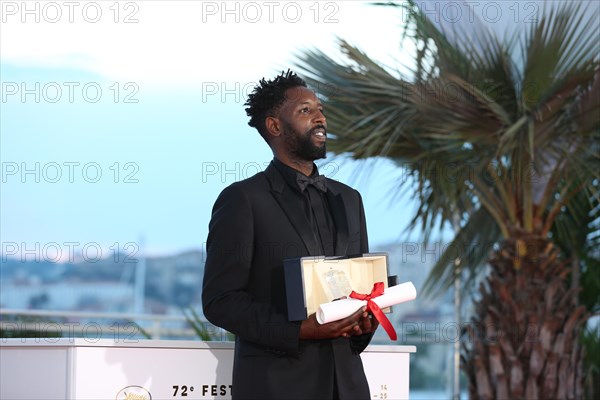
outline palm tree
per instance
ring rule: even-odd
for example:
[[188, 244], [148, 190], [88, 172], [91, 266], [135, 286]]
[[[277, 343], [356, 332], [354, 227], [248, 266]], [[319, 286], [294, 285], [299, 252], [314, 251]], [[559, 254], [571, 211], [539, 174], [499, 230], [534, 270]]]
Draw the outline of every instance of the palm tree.
[[462, 271], [468, 284], [486, 272], [475, 296], [474, 311], [463, 348], [461, 366], [467, 374], [471, 398], [577, 398], [582, 396], [582, 350], [578, 339], [590, 311], [577, 300], [580, 286], [572, 265], [584, 266], [583, 274], [600, 272], [597, 263], [573, 263], [574, 252], [598, 241], [600, 230], [600, 154], [600, 75], [597, 14], [588, 18], [580, 5], [569, 3], [545, 11], [535, 24], [501, 40], [481, 23], [454, 26], [450, 29], [436, 26], [412, 2], [402, 5], [411, 17], [404, 34], [413, 40], [418, 50], [410, 78], [379, 64], [342, 39], [339, 44], [347, 62], [341, 64], [320, 51], [304, 51], [297, 65], [312, 86], [334, 88], [327, 95], [327, 119], [334, 138], [329, 144], [329, 150], [339, 154], [350, 153], [353, 158], [388, 157], [414, 176], [414, 195], [420, 206], [410, 225], [422, 227], [425, 238], [445, 224], [454, 222], [459, 232], [435, 265], [425, 288], [440, 293], [450, 287], [456, 275]]

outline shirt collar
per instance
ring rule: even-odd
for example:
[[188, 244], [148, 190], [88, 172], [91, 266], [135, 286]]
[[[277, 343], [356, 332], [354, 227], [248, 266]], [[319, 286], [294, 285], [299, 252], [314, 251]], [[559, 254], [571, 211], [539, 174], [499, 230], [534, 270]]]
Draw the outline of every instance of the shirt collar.
[[[297, 191], [301, 192], [296, 180], [297, 175], [303, 175], [299, 171], [285, 164], [281, 161], [275, 157], [273, 159], [273, 164], [282, 175], [286, 183], [291, 187]], [[320, 175], [317, 166], [313, 162], [313, 173], [309, 176], [314, 177]]]

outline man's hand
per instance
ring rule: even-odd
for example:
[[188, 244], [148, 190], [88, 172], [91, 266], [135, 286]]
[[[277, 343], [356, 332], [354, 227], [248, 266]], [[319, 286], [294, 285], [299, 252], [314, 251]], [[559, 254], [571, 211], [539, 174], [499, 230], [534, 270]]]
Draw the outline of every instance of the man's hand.
[[376, 319], [370, 318], [370, 314], [366, 312], [366, 307], [363, 307], [350, 316], [344, 319], [320, 325], [316, 319], [316, 314], [311, 314], [307, 320], [302, 321], [300, 332], [300, 339], [330, 339], [340, 337], [348, 337], [357, 335], [361, 335], [373, 332], [377, 329], [378, 323]]
[[353, 328], [353, 335], [361, 335], [374, 332], [379, 326], [379, 322], [372, 314], [367, 312], [363, 312], [363, 313], [358, 326]]

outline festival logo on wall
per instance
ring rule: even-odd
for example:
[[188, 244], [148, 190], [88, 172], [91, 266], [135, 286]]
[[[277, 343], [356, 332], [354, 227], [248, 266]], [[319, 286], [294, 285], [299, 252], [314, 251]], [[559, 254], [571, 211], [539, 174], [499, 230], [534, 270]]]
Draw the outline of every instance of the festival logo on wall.
[[116, 400], [152, 400], [152, 397], [149, 391], [142, 387], [133, 385], [132, 386], [128, 386], [122, 389], [118, 392], [116, 396]]

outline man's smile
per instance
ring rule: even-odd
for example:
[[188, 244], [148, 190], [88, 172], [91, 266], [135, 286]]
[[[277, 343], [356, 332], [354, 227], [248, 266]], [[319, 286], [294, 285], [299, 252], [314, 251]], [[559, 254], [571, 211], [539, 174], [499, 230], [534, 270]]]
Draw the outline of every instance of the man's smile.
[[326, 141], [326, 129], [323, 127], [318, 127], [311, 130], [311, 135], [318, 139], [316, 140], [322, 141]]

